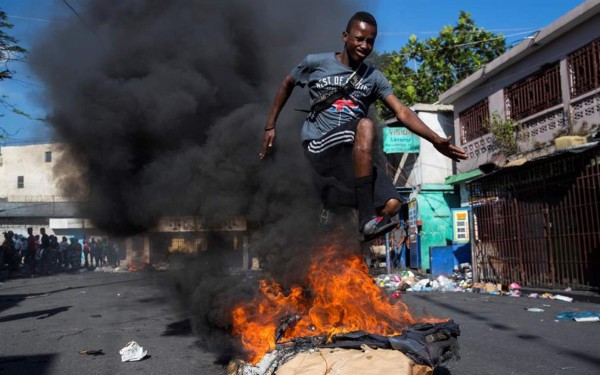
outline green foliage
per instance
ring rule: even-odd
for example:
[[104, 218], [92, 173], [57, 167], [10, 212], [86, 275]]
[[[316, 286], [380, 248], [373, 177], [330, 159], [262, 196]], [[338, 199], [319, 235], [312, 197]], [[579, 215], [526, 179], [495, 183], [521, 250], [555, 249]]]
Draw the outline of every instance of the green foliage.
[[25, 55], [26, 50], [18, 45], [16, 39], [4, 31], [6, 29], [12, 29], [13, 25], [8, 22], [6, 13], [0, 9], [0, 62], [4, 67], [0, 69], [0, 80], [10, 78], [12, 73], [8, 68], [9, 61], [21, 59]]
[[486, 121], [483, 126], [488, 131], [493, 134], [495, 143], [499, 150], [508, 155], [515, 154], [518, 150], [518, 144], [517, 135], [521, 127], [520, 123], [510, 118], [506, 119], [499, 115], [498, 112], [494, 112], [489, 120]]
[[[395, 94], [406, 105], [412, 105], [416, 103], [432, 103], [437, 101], [438, 96], [506, 51], [505, 41], [502, 34], [494, 34], [476, 26], [475, 22], [468, 12], [461, 11], [456, 26], [444, 26], [437, 36], [422, 40], [418, 39], [415, 35], [411, 35], [408, 42], [400, 51], [389, 53], [381, 70], [391, 83]], [[386, 119], [393, 116], [384, 106], [379, 106], [381, 117]]]
[[[6, 13], [0, 9], [0, 82], [6, 79], [11, 79], [14, 72], [9, 68], [9, 62], [16, 60], [23, 60], [27, 51], [18, 45], [18, 41], [12, 36], [8, 34], [4, 31], [12, 29], [13, 25], [8, 22]], [[0, 106], [9, 111], [26, 117], [30, 117], [27, 113], [17, 108], [7, 100], [10, 99], [4, 94], [0, 99]], [[0, 135], [0, 139], [6, 136], [4, 135]], [[0, 111], [0, 117], [4, 116]], [[0, 129], [0, 133], [2, 133], [4, 129]]]

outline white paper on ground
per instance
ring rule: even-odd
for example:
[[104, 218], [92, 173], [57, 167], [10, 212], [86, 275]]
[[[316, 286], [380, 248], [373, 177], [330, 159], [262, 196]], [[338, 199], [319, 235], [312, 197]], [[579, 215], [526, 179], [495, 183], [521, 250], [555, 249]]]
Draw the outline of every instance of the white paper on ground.
[[554, 299], [556, 299], [568, 302], [572, 302], [573, 300], [573, 298], [561, 295], [556, 295], [555, 294]]
[[544, 312], [544, 309], [538, 308], [526, 308], [527, 311], [532, 312]]
[[596, 322], [600, 321], [600, 318], [596, 316], [592, 316], [590, 317], [577, 317], [573, 319], [577, 322]]
[[122, 362], [133, 361], [138, 361], [142, 359], [147, 355], [147, 351], [145, 350], [134, 341], [131, 341], [123, 348], [118, 352], [120, 353]]

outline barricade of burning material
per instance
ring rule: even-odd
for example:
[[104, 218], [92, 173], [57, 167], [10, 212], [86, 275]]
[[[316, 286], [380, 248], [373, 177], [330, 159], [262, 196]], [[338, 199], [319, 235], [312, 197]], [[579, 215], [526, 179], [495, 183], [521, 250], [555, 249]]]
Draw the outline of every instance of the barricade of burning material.
[[[458, 326], [449, 319], [416, 319], [410, 315], [406, 306], [399, 300], [390, 301], [371, 279], [366, 266], [358, 256], [339, 257], [339, 251], [332, 247], [322, 251], [314, 258], [307, 278], [306, 289], [294, 287], [286, 294], [276, 282], [263, 280], [260, 289], [252, 301], [238, 305], [232, 312], [233, 333], [238, 336], [247, 352], [247, 362], [239, 360], [230, 363], [227, 374], [250, 375], [290, 374], [294, 373], [311, 374], [313, 369], [317, 374], [338, 373], [355, 373], [359, 368], [362, 375], [385, 373], [387, 359], [397, 367], [401, 357], [406, 366], [407, 374], [431, 374], [434, 367], [452, 358], [458, 358], [457, 348]], [[378, 363], [372, 363], [373, 353], [377, 353]], [[362, 370], [366, 363], [370, 363], [370, 371]], [[312, 363], [310, 368], [299, 368], [308, 363]], [[352, 369], [342, 367], [352, 365]]]
[[[281, 375], [302, 373], [304, 375], [337, 373], [356, 373], [360, 370], [361, 375], [376, 374], [389, 374], [391, 370], [394, 374], [407, 375], [423, 375], [432, 374], [435, 367], [458, 357], [458, 346], [457, 339], [460, 334], [459, 326], [451, 320], [445, 323], [427, 324], [417, 324], [403, 331], [401, 335], [393, 336], [381, 336], [359, 331], [336, 335], [331, 337], [323, 336], [302, 337], [276, 344], [276, 349], [268, 352], [255, 366], [240, 360], [231, 363], [228, 369], [228, 375]], [[286, 317], [277, 331], [283, 331], [290, 327]], [[295, 316], [289, 319], [296, 320]]]

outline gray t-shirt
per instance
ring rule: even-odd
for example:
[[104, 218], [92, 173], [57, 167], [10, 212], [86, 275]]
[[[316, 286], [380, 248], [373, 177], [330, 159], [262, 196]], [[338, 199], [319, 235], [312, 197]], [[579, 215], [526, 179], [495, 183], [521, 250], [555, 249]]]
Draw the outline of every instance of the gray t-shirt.
[[[355, 119], [366, 117], [370, 105], [378, 99], [383, 100], [387, 95], [394, 93], [388, 81], [379, 70], [369, 66], [356, 88], [352, 92], [350, 96], [339, 99], [327, 109], [320, 112], [314, 121], [306, 119], [303, 125], [301, 133], [302, 141], [317, 139], [336, 127]], [[351, 68], [339, 62], [334, 52], [307, 55], [301, 63], [292, 70], [291, 75], [297, 85], [302, 87], [308, 85], [312, 105], [315, 99], [331, 88], [345, 85], [347, 80], [353, 72]]]

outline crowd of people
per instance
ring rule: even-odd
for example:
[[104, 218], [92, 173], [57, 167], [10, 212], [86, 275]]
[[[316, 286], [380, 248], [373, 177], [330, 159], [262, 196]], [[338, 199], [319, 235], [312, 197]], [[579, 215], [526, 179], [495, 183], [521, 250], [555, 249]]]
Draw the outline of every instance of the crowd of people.
[[27, 236], [14, 233], [10, 231], [4, 233], [4, 240], [0, 248], [0, 271], [8, 270], [9, 274], [47, 274], [66, 271], [106, 266], [119, 267], [120, 261], [118, 243], [107, 238], [83, 238], [80, 242], [79, 238], [62, 236], [60, 240], [57, 236], [47, 234], [45, 228], [40, 228], [39, 234], [33, 234], [33, 228], [27, 228]]

